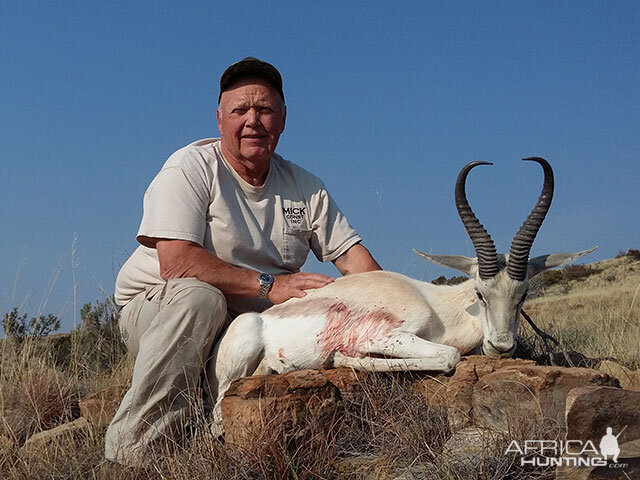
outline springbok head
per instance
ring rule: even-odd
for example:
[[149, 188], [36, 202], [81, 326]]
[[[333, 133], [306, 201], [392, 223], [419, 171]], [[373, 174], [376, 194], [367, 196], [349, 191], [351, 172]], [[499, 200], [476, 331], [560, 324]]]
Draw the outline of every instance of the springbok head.
[[472, 162], [463, 167], [458, 176], [455, 187], [455, 200], [457, 209], [465, 228], [473, 243], [477, 257], [471, 258], [463, 256], [427, 254], [415, 251], [421, 256], [435, 263], [461, 271], [473, 279], [478, 301], [468, 307], [469, 312], [482, 318], [484, 336], [482, 349], [485, 354], [494, 358], [509, 357], [514, 355], [521, 308], [526, 298], [529, 286], [529, 279], [543, 271], [575, 260], [591, 252], [596, 248], [573, 253], [544, 255], [530, 259], [529, 254], [535, 238], [550, 207], [553, 195], [554, 183], [553, 171], [549, 163], [543, 158], [531, 157], [523, 160], [537, 162], [542, 166], [544, 173], [544, 181], [541, 194], [535, 206], [513, 239], [509, 254], [498, 254], [492, 239], [472, 211], [466, 198], [465, 185], [468, 173], [477, 165], [493, 165], [488, 162]]

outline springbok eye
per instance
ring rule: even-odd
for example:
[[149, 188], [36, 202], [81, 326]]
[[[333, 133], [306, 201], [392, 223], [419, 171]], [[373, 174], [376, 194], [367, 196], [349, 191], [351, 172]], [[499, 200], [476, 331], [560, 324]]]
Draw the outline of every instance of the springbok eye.
[[476, 294], [479, 300], [483, 302], [484, 302], [484, 299], [482, 295], [479, 291], [476, 290]]

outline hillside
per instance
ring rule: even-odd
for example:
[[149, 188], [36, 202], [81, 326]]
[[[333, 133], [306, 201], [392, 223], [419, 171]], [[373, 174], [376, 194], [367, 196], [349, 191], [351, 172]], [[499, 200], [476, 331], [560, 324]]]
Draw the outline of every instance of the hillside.
[[[569, 266], [556, 271], [544, 272], [548, 274], [547, 283], [543, 274], [540, 282], [534, 282], [538, 296], [527, 301], [524, 308], [540, 328], [555, 336], [569, 350], [574, 350], [591, 357], [613, 357], [630, 367], [637, 368], [640, 364], [640, 259], [628, 256], [583, 265]], [[531, 330], [526, 325], [521, 327], [522, 334], [528, 336]], [[555, 281], [548, 285], [549, 278]]]
[[[369, 474], [353, 472], [347, 477], [338, 475], [340, 461], [331, 456], [335, 438], [327, 439], [326, 449], [312, 452], [313, 465], [308, 463], [310, 453], [296, 452], [297, 458], [292, 460], [274, 439], [269, 460], [235, 454], [211, 435], [207, 425], [198, 425], [197, 433], [199, 441], [180, 446], [177, 453], [157, 453], [153, 472], [110, 470], [103, 457], [105, 423], [90, 426], [78, 419], [79, 400], [106, 388], [113, 396], [110, 408], [117, 404], [130, 379], [133, 361], [123, 351], [116, 335], [107, 330], [98, 334], [83, 331], [18, 342], [7, 340], [0, 342], [0, 478], [15, 479], [91, 479], [176, 478], [182, 480], [197, 478], [290, 478], [276, 475], [276, 471], [289, 472], [293, 478], [372, 478]], [[589, 358], [614, 358], [628, 367], [637, 369], [640, 363], [640, 257], [625, 256], [590, 264], [571, 266], [541, 274], [532, 284], [531, 295], [524, 308], [539, 327], [557, 338], [566, 350], [575, 351]], [[446, 420], [437, 410], [427, 410], [402, 376], [381, 376], [375, 384], [366, 386], [370, 403], [356, 404], [350, 422], [356, 425], [339, 442], [354, 442], [344, 451], [360, 448], [360, 443], [388, 464], [402, 464], [407, 458], [438, 457], [438, 451], [451, 436]], [[27, 437], [63, 424], [77, 425], [78, 430], [63, 441], [29, 450], [21, 448]], [[521, 345], [518, 351], [522, 356], [545, 362], [545, 351], [540, 340], [523, 320], [520, 329]], [[501, 468], [519, 478], [539, 479], [548, 477], [537, 473], [518, 477], [515, 470], [502, 459]], [[272, 470], [275, 461], [282, 470]], [[194, 407], [201, 408], [195, 400]]]

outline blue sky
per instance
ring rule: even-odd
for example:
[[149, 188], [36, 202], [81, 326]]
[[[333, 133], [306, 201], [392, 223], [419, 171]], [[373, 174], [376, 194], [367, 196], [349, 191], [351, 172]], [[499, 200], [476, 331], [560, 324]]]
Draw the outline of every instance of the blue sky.
[[[540, 155], [552, 162], [556, 175], [556, 192], [552, 208], [533, 248], [532, 255], [601, 247], [584, 261], [607, 259], [622, 249], [640, 248], [639, 196], [640, 124], [640, 5], [636, 2], [376, 2], [82, 2], [29, 2], [0, 0], [0, 140], [2, 163], [0, 198], [0, 311], [20, 306], [26, 314], [51, 313], [61, 316], [64, 330], [70, 329], [81, 305], [111, 295], [117, 270], [135, 248], [144, 190], [171, 152], [196, 139], [218, 135], [215, 118], [219, 76], [229, 64], [251, 54], [271, 62], [282, 72], [288, 108], [287, 126], [277, 151], [320, 176], [383, 267], [426, 280], [457, 273], [432, 266], [411, 253], [412, 247], [435, 253], [474, 254], [453, 205], [453, 186], [458, 170], [471, 160], [493, 161], [496, 165], [473, 170], [467, 190], [473, 207], [501, 251], [508, 251], [512, 237], [536, 201], [542, 181], [541, 168], [518, 159]], [[337, 270], [313, 260], [304, 269], [337, 275]]]

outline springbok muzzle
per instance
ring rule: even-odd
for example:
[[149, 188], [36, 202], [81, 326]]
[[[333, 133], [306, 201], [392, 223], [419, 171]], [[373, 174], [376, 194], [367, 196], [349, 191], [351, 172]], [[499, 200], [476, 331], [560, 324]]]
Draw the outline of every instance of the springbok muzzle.
[[494, 337], [485, 339], [482, 347], [483, 353], [492, 358], [497, 358], [512, 357], [515, 352], [516, 340], [514, 336], [510, 333], [495, 335]]

